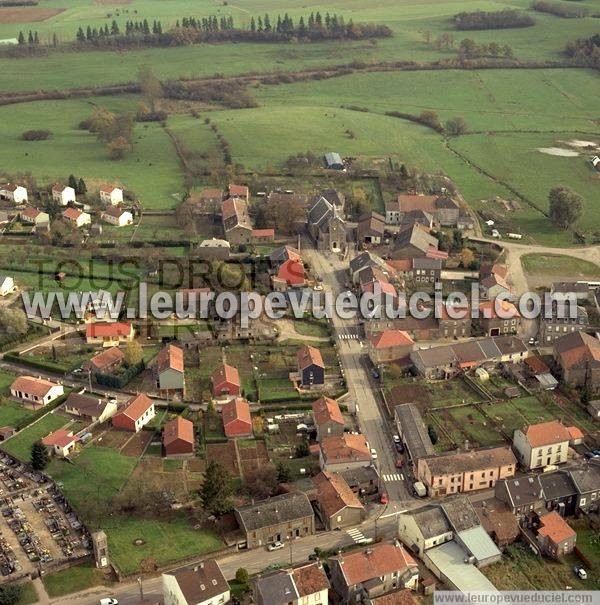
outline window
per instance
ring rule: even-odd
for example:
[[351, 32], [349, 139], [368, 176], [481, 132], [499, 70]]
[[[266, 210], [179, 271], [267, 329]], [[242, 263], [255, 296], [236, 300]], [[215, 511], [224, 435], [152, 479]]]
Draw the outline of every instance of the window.
[[586, 501], [587, 501], [585, 497], [582, 497], [580, 500], [580, 506], [582, 506], [586, 505]]

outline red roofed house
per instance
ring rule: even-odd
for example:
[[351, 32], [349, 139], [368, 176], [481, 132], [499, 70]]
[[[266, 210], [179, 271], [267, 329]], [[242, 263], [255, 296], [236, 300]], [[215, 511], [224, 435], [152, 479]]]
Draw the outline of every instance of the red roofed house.
[[534, 469], [566, 462], [571, 436], [568, 429], [558, 420], [530, 425], [524, 429], [515, 429], [513, 439], [513, 447], [520, 461], [526, 469]]
[[211, 378], [213, 397], [220, 397], [227, 396], [234, 397], [239, 397], [241, 394], [241, 385], [239, 373], [237, 369], [227, 364], [223, 364], [212, 373]]
[[45, 405], [56, 399], [64, 394], [64, 390], [63, 386], [44, 379], [27, 376], [20, 376], [13, 381], [10, 388], [11, 396], [22, 401], [36, 404]]
[[116, 346], [113, 346], [92, 357], [89, 361], [84, 364], [84, 370], [99, 373], [106, 373], [114, 370], [120, 367], [124, 362], [124, 352]]
[[419, 578], [418, 564], [399, 542], [375, 544], [359, 551], [349, 552], [330, 559], [331, 582], [334, 588], [340, 597], [342, 603], [362, 603], [370, 599], [389, 592], [405, 588], [416, 590]]
[[124, 408], [115, 415], [112, 420], [113, 427], [123, 430], [138, 432], [155, 417], [155, 409], [153, 401], [143, 394], [139, 394], [129, 399]]
[[78, 228], [91, 223], [91, 216], [87, 213], [74, 208], [67, 208], [62, 214], [63, 219], [68, 223]]
[[86, 324], [86, 340], [87, 344], [100, 344], [104, 347], [108, 347], [117, 346], [122, 343], [128, 342], [133, 340], [135, 333], [133, 325], [127, 322], [96, 322]]
[[531, 375], [536, 376], [544, 374], [550, 373], [550, 369], [548, 366], [540, 357], [534, 355], [525, 359], [524, 362], [528, 369]]
[[74, 449], [77, 442], [78, 438], [74, 436], [72, 431], [68, 431], [64, 429], [60, 429], [52, 433], [51, 433], [42, 439], [42, 444], [53, 451], [56, 456], [67, 457]]
[[351, 489], [345, 479], [340, 474], [324, 471], [318, 475], [313, 480], [317, 490], [317, 500], [322, 519], [327, 529], [331, 530], [358, 525], [365, 519], [365, 510], [355, 493]]
[[239, 198], [244, 199], [247, 203], [249, 200], [249, 188], [246, 186], [233, 184], [229, 184], [228, 189], [228, 197], [235, 198]]
[[306, 275], [304, 266], [302, 260], [298, 260], [290, 258], [282, 263], [279, 268], [276, 276], [273, 277], [274, 288], [280, 291], [285, 290], [287, 286], [296, 287], [304, 286], [306, 279]]
[[329, 470], [337, 472], [370, 466], [372, 462], [371, 453], [364, 435], [360, 434], [345, 433], [340, 436], [327, 437], [322, 440], [320, 446], [320, 466], [322, 470]]
[[22, 223], [25, 223], [35, 225], [43, 223], [49, 223], [50, 219], [49, 215], [45, 212], [40, 211], [39, 209], [30, 207], [25, 207], [20, 213], [20, 218]]
[[16, 204], [20, 204], [28, 201], [28, 193], [26, 188], [20, 185], [13, 184], [8, 184], [4, 185], [0, 185], [0, 199], [6, 199], [15, 203]]
[[56, 184], [52, 186], [51, 192], [53, 200], [57, 202], [62, 206], [67, 206], [69, 202], [76, 202], [76, 196], [74, 188], [69, 186], [65, 186], [61, 184]]
[[544, 553], [553, 558], [557, 559], [572, 552], [575, 547], [577, 534], [555, 510], [540, 517], [540, 525], [537, 535], [537, 540]]
[[244, 437], [252, 436], [253, 432], [249, 403], [242, 398], [238, 397], [231, 400], [222, 406], [222, 417], [225, 435], [229, 438]]
[[407, 332], [399, 330], [386, 330], [382, 332], [373, 334], [369, 340], [369, 357], [374, 364], [389, 362], [401, 359], [409, 356], [414, 347], [414, 342]]
[[521, 316], [517, 308], [513, 303], [506, 300], [497, 301], [494, 299], [479, 304], [479, 315], [478, 322], [486, 336], [497, 336], [505, 334], [516, 334], [521, 324]]
[[185, 386], [184, 373], [184, 353], [182, 349], [172, 344], [167, 344], [158, 354], [154, 364], [154, 374], [157, 386], [161, 391], [184, 391]]
[[584, 435], [582, 431], [578, 427], [574, 426], [568, 426], [567, 429], [569, 433], [570, 437], [570, 442], [569, 440], [570, 445], [578, 445], [583, 443]]
[[194, 454], [195, 437], [194, 432], [194, 426], [192, 422], [180, 416], [179, 416], [166, 423], [163, 429], [163, 435], [162, 439], [163, 447], [163, 453], [165, 457], [186, 456]]
[[297, 354], [298, 370], [300, 377], [300, 384], [302, 387], [323, 386], [325, 382], [325, 367], [321, 353], [318, 349], [309, 345], [305, 345], [299, 349]]
[[341, 436], [344, 432], [345, 422], [339, 406], [336, 400], [326, 397], [322, 397], [312, 403], [312, 408], [314, 420], [317, 430], [317, 442], [327, 437], [334, 436]]
[[252, 242], [255, 244], [270, 243], [274, 241], [275, 236], [275, 232], [273, 228], [266, 228], [264, 229], [253, 229], [251, 234], [252, 236]]

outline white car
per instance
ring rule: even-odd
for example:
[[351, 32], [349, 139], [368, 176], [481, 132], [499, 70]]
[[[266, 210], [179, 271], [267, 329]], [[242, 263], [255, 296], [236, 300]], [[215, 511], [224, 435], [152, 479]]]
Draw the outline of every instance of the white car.
[[270, 551], [275, 551], [284, 548], [284, 544], [279, 541], [277, 541], [267, 545], [267, 550]]
[[394, 443], [398, 443], [400, 442], [400, 438], [396, 433], [395, 435], [394, 433], [393, 438]]
[[118, 600], [114, 598], [102, 598], [104, 599], [100, 599], [100, 605], [118, 605]]
[[370, 452], [371, 454], [371, 458], [372, 460], [376, 460], [378, 457], [377, 452], [375, 448], [371, 448]]

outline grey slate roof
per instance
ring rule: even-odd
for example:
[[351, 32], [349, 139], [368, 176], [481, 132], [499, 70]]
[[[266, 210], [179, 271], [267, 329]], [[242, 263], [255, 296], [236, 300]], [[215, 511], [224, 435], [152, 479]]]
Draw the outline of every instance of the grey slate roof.
[[373, 267], [382, 266], [385, 264], [383, 260], [367, 251], [366, 251], [352, 258], [349, 264], [350, 270], [353, 274], [367, 267]]
[[428, 505], [409, 512], [419, 527], [425, 540], [430, 539], [448, 532], [453, 531], [449, 523], [441, 508], [436, 505]]
[[287, 571], [278, 571], [270, 575], [256, 579], [256, 590], [260, 593], [263, 603], [271, 605], [285, 605], [299, 598], [299, 595], [292, 577]]
[[307, 497], [304, 493], [298, 492], [293, 492], [264, 500], [256, 503], [240, 507], [235, 509], [246, 531], [253, 531], [264, 527], [268, 527], [307, 517], [313, 517], [313, 510]]
[[424, 422], [418, 409], [414, 403], [407, 403], [395, 406], [395, 418], [401, 424], [403, 440], [406, 444], [411, 456], [415, 461], [424, 456], [433, 455], [435, 451]]
[[558, 471], [560, 472], [545, 473], [540, 475], [539, 479], [544, 491], [547, 500], [553, 500], [570, 496], [575, 495], [577, 490], [570, 476], [566, 473]]
[[495, 344], [503, 355], [509, 354], [522, 353], [526, 352], [528, 349], [524, 342], [520, 339], [514, 336], [499, 336], [494, 339]]
[[539, 479], [539, 475], [531, 475], [500, 480], [498, 483], [504, 483], [509, 499], [514, 507], [527, 506], [536, 503], [544, 498], [543, 489]]
[[457, 496], [445, 499], [440, 505], [454, 531], [458, 532], [462, 532], [475, 527], [480, 526], [480, 520], [469, 498], [465, 496]]
[[450, 365], [455, 362], [457, 358], [451, 346], [441, 346], [437, 347], [432, 347], [428, 349], [414, 351], [410, 353], [411, 359], [417, 359], [421, 361], [422, 365], [426, 368], [433, 368], [441, 366]]
[[394, 242], [394, 250], [402, 249], [412, 245], [423, 252], [427, 252], [431, 248], [437, 249], [438, 245], [438, 240], [433, 236], [426, 232], [424, 229], [417, 225], [401, 230]]
[[577, 468], [568, 469], [569, 475], [575, 486], [580, 493], [583, 494], [593, 491], [600, 491], [600, 465], [593, 460]]

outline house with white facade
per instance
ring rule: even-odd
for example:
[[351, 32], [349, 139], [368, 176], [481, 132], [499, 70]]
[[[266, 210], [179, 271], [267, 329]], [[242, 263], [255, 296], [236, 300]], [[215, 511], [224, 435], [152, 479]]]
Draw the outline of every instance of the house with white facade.
[[5, 199], [11, 201], [16, 204], [24, 203], [28, 201], [28, 193], [26, 188], [20, 185], [14, 184], [8, 184], [4, 185], [0, 185], [0, 198]]
[[230, 602], [231, 595], [229, 585], [222, 572], [217, 561], [210, 559], [190, 567], [162, 573], [162, 589], [164, 605], [224, 605]]
[[10, 276], [0, 275], [0, 296], [6, 296], [16, 290], [16, 285], [15, 287], [14, 279]]
[[20, 401], [43, 405], [46, 405], [64, 394], [64, 390], [63, 386], [44, 379], [27, 376], [20, 376], [13, 381], [10, 388], [11, 396]]
[[116, 206], [108, 209], [102, 213], [102, 220], [108, 223], [118, 227], [122, 227], [133, 224], [133, 216], [131, 212], [120, 207]]
[[542, 468], [546, 466], [561, 464], [567, 461], [569, 445], [571, 435], [567, 427], [557, 420], [530, 425], [523, 429], [516, 429], [513, 438], [513, 447], [519, 460], [527, 470]]
[[101, 187], [99, 192], [100, 196], [100, 200], [104, 203], [108, 205], [117, 205], [123, 202], [123, 189], [115, 187], [111, 185], [106, 185]]
[[58, 203], [62, 206], [67, 206], [69, 202], [76, 202], [76, 196], [74, 188], [69, 186], [65, 186], [60, 184], [55, 184], [52, 188], [52, 199]]
[[87, 213], [74, 208], [67, 208], [62, 214], [63, 219], [68, 223], [78, 228], [91, 223], [91, 216]]

